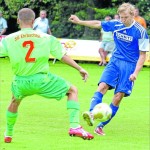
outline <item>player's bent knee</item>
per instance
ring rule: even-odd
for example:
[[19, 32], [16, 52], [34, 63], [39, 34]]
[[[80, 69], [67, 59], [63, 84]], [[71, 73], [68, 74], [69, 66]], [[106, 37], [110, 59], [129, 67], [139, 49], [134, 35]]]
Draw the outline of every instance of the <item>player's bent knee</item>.
[[109, 87], [106, 83], [102, 82], [99, 84], [98, 90], [103, 93], [105, 93], [109, 88]]
[[78, 90], [75, 86], [71, 86], [70, 90], [69, 91], [74, 94], [78, 95]]
[[73, 100], [78, 101], [78, 91], [76, 87], [75, 86], [71, 86], [67, 94], [68, 98], [68, 99], [72, 99]]

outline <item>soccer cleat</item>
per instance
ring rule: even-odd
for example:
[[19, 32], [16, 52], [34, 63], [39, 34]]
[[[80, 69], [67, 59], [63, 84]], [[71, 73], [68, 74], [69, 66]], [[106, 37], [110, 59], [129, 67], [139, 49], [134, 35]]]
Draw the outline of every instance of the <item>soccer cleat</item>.
[[4, 138], [4, 142], [7, 143], [11, 143], [12, 139], [13, 138], [9, 136], [5, 136]]
[[12, 136], [8, 136], [7, 137], [6, 132], [4, 132], [4, 142], [7, 143], [11, 143], [12, 139]]
[[69, 134], [70, 136], [74, 136], [81, 137], [81, 138], [90, 140], [94, 138], [94, 136], [89, 133], [82, 128], [83, 127], [80, 127], [76, 128], [70, 128], [69, 130]]
[[87, 111], [83, 113], [83, 118], [87, 123], [89, 126], [93, 126], [94, 122], [94, 118], [91, 112]]
[[94, 130], [94, 134], [95, 133], [98, 135], [104, 136], [106, 134], [103, 132], [103, 128], [102, 127], [98, 127]]

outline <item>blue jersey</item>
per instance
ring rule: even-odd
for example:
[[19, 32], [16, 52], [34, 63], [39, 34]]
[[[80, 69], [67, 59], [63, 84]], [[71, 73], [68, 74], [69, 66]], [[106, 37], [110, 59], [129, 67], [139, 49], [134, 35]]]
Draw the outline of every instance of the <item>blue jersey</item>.
[[138, 23], [134, 21], [129, 27], [126, 27], [122, 22], [114, 20], [110, 21], [102, 21], [101, 24], [104, 31], [112, 31], [113, 33], [115, 44], [116, 45], [115, 49], [113, 53], [113, 57], [114, 57], [127, 61], [131, 62], [136, 63], [139, 57], [140, 51], [149, 51], [149, 40], [148, 35], [145, 29]]

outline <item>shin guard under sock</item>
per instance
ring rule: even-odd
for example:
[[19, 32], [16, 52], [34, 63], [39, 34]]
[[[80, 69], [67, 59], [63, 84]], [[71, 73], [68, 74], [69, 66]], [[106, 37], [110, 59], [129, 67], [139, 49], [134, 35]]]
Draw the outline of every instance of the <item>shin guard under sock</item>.
[[8, 136], [12, 136], [13, 134], [13, 130], [18, 114], [19, 113], [13, 113], [9, 111], [7, 111], [6, 114], [6, 118], [7, 122], [5, 135]]
[[103, 94], [99, 92], [95, 92], [93, 97], [92, 97], [89, 111], [92, 111], [94, 107], [98, 104], [102, 102]]
[[73, 100], [68, 100], [67, 103], [67, 108], [69, 113], [70, 127], [71, 128], [76, 128], [80, 126], [79, 123], [79, 103]]

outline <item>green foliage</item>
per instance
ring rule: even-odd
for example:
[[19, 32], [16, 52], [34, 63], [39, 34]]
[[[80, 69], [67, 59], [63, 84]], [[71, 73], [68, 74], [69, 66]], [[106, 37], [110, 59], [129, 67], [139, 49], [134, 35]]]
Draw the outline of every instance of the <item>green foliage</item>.
[[[36, 18], [37, 17], [39, 16], [39, 12], [43, 9], [47, 11], [48, 15], [48, 17], [53, 35], [57, 37], [68, 38], [98, 39], [99, 37], [99, 31], [96, 29], [91, 29], [86, 27], [75, 25], [69, 22], [68, 19], [71, 14], [75, 14], [77, 15], [82, 19], [88, 19], [92, 20], [95, 19], [99, 20], [103, 20], [106, 15], [110, 15], [112, 18], [116, 12], [118, 5], [119, 5], [124, 2], [128, 2], [128, 0], [111, 0], [111, 4], [110, 5], [110, 0], [93, 0], [95, 1], [87, 0], [35, 0], [0, 0], [0, 9], [3, 13], [4, 18], [8, 19], [9, 25], [8, 31], [11, 27], [10, 33], [14, 32], [14, 31], [18, 30], [18, 25], [13, 23], [16, 22], [17, 14], [18, 10], [24, 7], [28, 7], [34, 10], [36, 14]], [[140, 9], [140, 13], [145, 19], [147, 23], [147, 27], [149, 35], [150, 35], [150, 21], [149, 23], [150, 17], [150, 1], [148, 0], [133, 0], [129, 2], [133, 4], [134, 4]], [[105, 8], [103, 4], [105, 2]], [[108, 2], [107, 6], [106, 2]]]
[[57, 37], [77, 38], [82, 36], [84, 27], [80, 27], [72, 24], [68, 21], [68, 17], [69, 18], [71, 14], [75, 14], [77, 11], [79, 15], [85, 16], [85, 11], [81, 11], [84, 10], [86, 7], [86, 5], [84, 4], [72, 2], [62, 1], [64, 2], [59, 2], [52, 8], [55, 10], [52, 14], [51, 28], [52, 30], [53, 35], [55, 35]]
[[95, 9], [95, 19], [99, 20], [103, 20], [106, 16], [111, 16], [113, 19], [113, 17], [116, 13], [116, 11], [117, 13], [116, 8], [112, 8], [102, 9], [95, 8], [94, 11]]
[[28, 0], [15, 0], [9, 1], [11, 0], [5, 0], [5, 3], [9, 10], [9, 14], [11, 15], [12, 14], [16, 14], [14, 13], [18, 12], [18, 10], [22, 8], [24, 6], [28, 4], [29, 4], [30, 1]]

